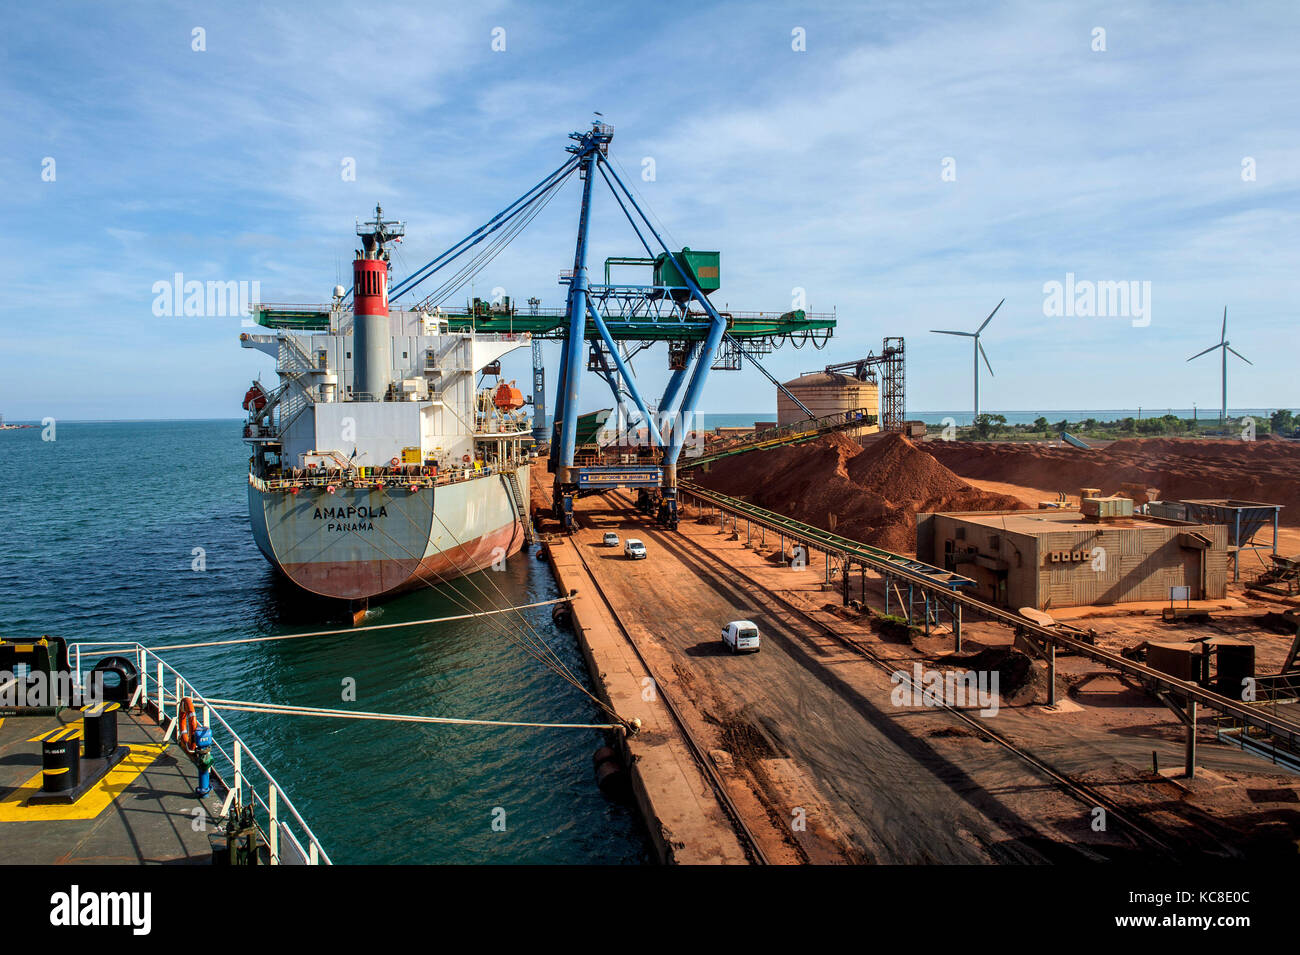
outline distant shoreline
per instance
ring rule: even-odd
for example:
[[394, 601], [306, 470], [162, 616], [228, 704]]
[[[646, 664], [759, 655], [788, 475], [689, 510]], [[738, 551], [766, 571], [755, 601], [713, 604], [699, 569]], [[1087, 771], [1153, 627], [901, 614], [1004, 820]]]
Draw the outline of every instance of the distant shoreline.
[[[1186, 419], [1196, 419], [1207, 423], [1218, 423], [1218, 409], [1195, 408], [1175, 409], [1145, 408], [1008, 410], [986, 409], [984, 413], [1004, 416], [1009, 424], [1027, 424], [1042, 416], [1053, 422], [1064, 420], [1075, 422], [1091, 419], [1101, 423], [1115, 423], [1130, 417], [1139, 420], [1157, 419], [1168, 415]], [[59, 424], [150, 424], [220, 422], [240, 427], [244, 421], [243, 417], [181, 417], [177, 418], [82, 419], [78, 418], [57, 418]], [[762, 411], [716, 412], [698, 412], [702, 426], [707, 429], [722, 426], [751, 425], [759, 421], [773, 421], [777, 418], [774, 410]], [[959, 426], [971, 425], [972, 411], [909, 411], [905, 412], [907, 420], [919, 420], [932, 425], [943, 424], [945, 418], [951, 418]], [[1264, 407], [1228, 409], [1228, 417], [1233, 420], [1246, 416], [1266, 418], [1275, 411], [1290, 408], [1300, 416], [1300, 408], [1284, 405]], [[42, 421], [0, 424], [0, 430], [12, 430], [41, 427]]]

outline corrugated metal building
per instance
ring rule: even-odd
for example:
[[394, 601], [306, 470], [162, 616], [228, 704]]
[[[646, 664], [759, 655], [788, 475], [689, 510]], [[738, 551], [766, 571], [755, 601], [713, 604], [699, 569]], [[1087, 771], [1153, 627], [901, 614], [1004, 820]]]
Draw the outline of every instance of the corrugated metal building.
[[917, 524], [917, 558], [976, 579], [980, 597], [999, 606], [1040, 608], [1115, 604], [1125, 602], [1170, 600], [1170, 588], [1188, 586], [1191, 599], [1218, 599], [1227, 595], [1227, 537], [1225, 527], [1145, 517], [1100, 522], [1088, 521], [1079, 510], [1045, 509], [1037, 510], [919, 514]]

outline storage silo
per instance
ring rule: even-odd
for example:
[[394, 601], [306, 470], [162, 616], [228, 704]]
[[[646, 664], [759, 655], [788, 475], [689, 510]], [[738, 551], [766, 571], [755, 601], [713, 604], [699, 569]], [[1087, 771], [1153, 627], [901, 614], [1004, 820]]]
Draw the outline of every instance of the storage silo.
[[[877, 424], [863, 428], [861, 433], [873, 433], [879, 430], [879, 389], [877, 383], [849, 376], [820, 371], [806, 374], [783, 385], [817, 417], [855, 410], [863, 410], [875, 417]], [[806, 419], [806, 416], [784, 392], [777, 389], [777, 409], [778, 425], [793, 424]]]

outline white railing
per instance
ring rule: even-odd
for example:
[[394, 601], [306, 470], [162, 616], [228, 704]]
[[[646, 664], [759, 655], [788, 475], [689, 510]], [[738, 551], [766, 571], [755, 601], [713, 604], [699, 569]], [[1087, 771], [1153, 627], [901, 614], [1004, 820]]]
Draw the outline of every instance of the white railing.
[[[428, 488], [481, 478], [520, 467], [526, 459], [512, 455], [505, 461], [476, 468], [462, 465], [439, 467], [434, 474], [421, 473], [427, 469], [418, 465], [400, 465], [395, 468], [365, 467], [321, 470], [317, 469], [300, 470], [298, 474], [279, 472], [264, 478], [250, 471], [248, 482], [259, 491], [289, 491], [296, 488], [370, 489], [399, 491], [408, 487]], [[526, 438], [531, 432], [525, 429], [511, 432], [481, 432], [474, 435], [477, 440]]]
[[83, 657], [93, 660], [112, 655], [132, 656], [140, 676], [139, 701], [142, 710], [150, 705], [157, 709], [159, 726], [164, 729], [176, 716], [180, 700], [187, 697], [192, 700], [198, 718], [213, 731], [213, 771], [227, 789], [221, 812], [223, 819], [242, 806], [260, 807], [262, 817], [258, 824], [269, 848], [271, 865], [304, 863], [314, 865], [333, 864], [323, 846], [270, 772], [216, 709], [188, 680], [153, 651], [134, 641], [73, 643], [69, 648], [78, 685], [83, 686]]

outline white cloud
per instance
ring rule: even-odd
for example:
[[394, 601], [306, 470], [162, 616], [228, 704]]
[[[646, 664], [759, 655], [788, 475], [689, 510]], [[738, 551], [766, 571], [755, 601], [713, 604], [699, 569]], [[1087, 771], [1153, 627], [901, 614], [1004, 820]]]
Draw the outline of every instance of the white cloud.
[[[766, 364], [782, 377], [878, 348], [883, 335], [908, 336], [910, 408], [964, 407], [969, 401], [969, 353], [927, 329], [977, 323], [1004, 294], [1009, 299], [985, 338], [998, 375], [983, 387], [988, 408], [1211, 403], [1218, 382], [1182, 365], [1229, 303], [1235, 338], [1258, 364], [1235, 388], [1234, 403], [1261, 405], [1289, 400], [1293, 374], [1280, 340], [1295, 333], [1300, 136], [1289, 117], [1300, 94], [1292, 8], [1228, 9], [1209, 4], [1143, 4], [1085, 10], [1023, 2], [985, 9], [955, 5], [824, 5], [794, 14], [774, 5], [692, 5], [660, 17], [596, 6], [566, 21], [520, 3], [435, 12], [414, 4], [371, 18], [340, 2], [309, 16], [261, 6], [78, 13], [79, 29], [63, 28], [61, 8], [20, 10], [0, 72], [0, 170], [14, 186], [0, 204], [42, 261], [39, 271], [11, 258], [0, 265], [7, 289], [58, 321], [93, 322], [106, 335], [136, 334], [149, 319], [150, 284], [177, 271], [214, 278], [259, 278], [268, 301], [322, 298], [350, 259], [352, 222], [379, 203], [411, 224], [399, 265], [414, 267], [471, 230], [564, 159], [565, 136], [599, 109], [616, 124], [614, 154], [672, 242], [723, 251], [723, 299], [733, 308], [785, 308], [794, 285], [807, 288], [811, 310], [837, 308], [842, 328], [827, 352], [780, 350]], [[577, 199], [573, 184], [477, 282], [560, 304], [556, 273], [571, 263]], [[1153, 325], [1043, 318], [1041, 285], [1070, 271], [1088, 278], [1152, 281]], [[201, 413], [234, 413], [245, 370], [226, 332], [200, 325], [157, 329], [155, 347], [190, 355], [234, 397]], [[712, 377], [705, 409], [742, 410], [755, 393], [760, 417], [772, 409], [771, 386], [751, 371]], [[611, 199], [599, 197], [590, 261], [641, 251]], [[20, 395], [48, 386], [13, 349], [0, 354], [0, 381]], [[136, 348], [112, 373], [165, 390], [154, 356]], [[52, 336], [7, 304], [0, 320], [5, 336]], [[638, 360], [638, 372], [653, 392], [666, 377], [661, 349]], [[188, 49], [192, 20], [208, 29], [208, 53]], [[39, 181], [42, 156], [58, 157], [58, 182]], [[1107, 27], [1107, 53], [1088, 49], [1092, 27]], [[507, 27], [507, 53], [489, 50], [490, 29]], [[790, 29], [807, 28], [808, 52], [790, 50]], [[641, 157], [655, 157], [657, 182], [639, 181]], [[1256, 158], [1258, 180], [1241, 182], [1241, 157]], [[357, 159], [356, 183], [338, 175], [343, 156]], [[955, 158], [957, 182], [940, 181], [940, 161]], [[126, 387], [103, 372], [104, 395]], [[57, 71], [33, 72], [37, 60], [63, 64]], [[506, 368], [523, 378], [522, 355]]]

